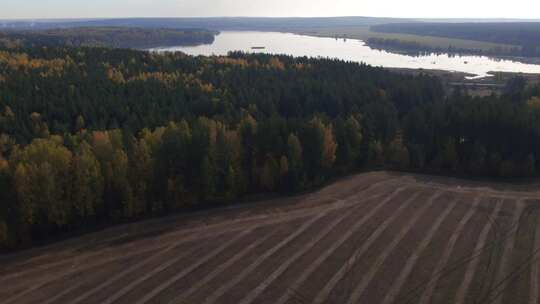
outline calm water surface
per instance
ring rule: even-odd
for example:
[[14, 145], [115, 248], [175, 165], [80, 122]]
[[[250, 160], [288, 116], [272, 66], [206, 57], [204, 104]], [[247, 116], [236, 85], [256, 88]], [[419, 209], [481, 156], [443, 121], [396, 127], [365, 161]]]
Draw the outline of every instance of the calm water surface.
[[[225, 55], [231, 51], [259, 52], [297, 56], [322, 57], [342, 59], [348, 61], [363, 62], [374, 66], [419, 69], [435, 69], [469, 73], [481, 77], [489, 76], [489, 72], [494, 71], [507, 72], [540, 73], [540, 65], [528, 64], [507, 60], [499, 60], [481, 56], [450, 56], [446, 54], [433, 54], [425, 56], [413, 56], [391, 53], [370, 48], [363, 41], [350, 39], [346, 40], [341, 39], [312, 37], [286, 33], [262, 32], [231, 32], [225, 31], [218, 35], [213, 44], [190, 47], [170, 47], [153, 49], [157, 51], [180, 51], [192, 55]], [[262, 50], [255, 50], [251, 47], [266, 47]]]

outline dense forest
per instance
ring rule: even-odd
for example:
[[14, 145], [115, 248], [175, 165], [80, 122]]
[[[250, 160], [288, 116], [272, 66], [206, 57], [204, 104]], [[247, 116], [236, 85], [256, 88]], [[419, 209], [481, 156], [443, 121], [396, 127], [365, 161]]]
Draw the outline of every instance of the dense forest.
[[494, 23], [440, 23], [426, 22], [424, 23], [392, 23], [375, 25], [371, 26], [371, 30], [376, 32], [410, 34], [416, 35], [463, 39], [495, 43], [518, 46], [520, 51], [513, 52], [513, 55], [528, 57], [540, 57], [540, 22]]
[[161, 54], [131, 50], [81, 47], [17, 47], [0, 49], [0, 247], [21, 248], [56, 234], [190, 209], [221, 205], [258, 193], [293, 193], [319, 186], [332, 178], [364, 169], [384, 167], [418, 171], [495, 177], [536, 176], [540, 171], [540, 88], [531, 86], [521, 77], [509, 82], [504, 94], [478, 98], [459, 90], [446, 93], [438, 77], [403, 75], [361, 64], [326, 59], [234, 53], [226, 57], [193, 57], [178, 53]]
[[125, 48], [148, 48], [164, 46], [194, 45], [207, 44], [213, 43], [214, 37], [218, 33], [205, 30], [197, 30], [154, 28], [149, 29], [121, 27], [78, 27], [74, 28], [62, 28], [43, 30], [8, 30], [0, 31], [0, 44], [9, 47], [15, 46], [29, 48], [35, 46], [41, 46], [60, 47], [64, 46], [75, 47], [102, 47]]

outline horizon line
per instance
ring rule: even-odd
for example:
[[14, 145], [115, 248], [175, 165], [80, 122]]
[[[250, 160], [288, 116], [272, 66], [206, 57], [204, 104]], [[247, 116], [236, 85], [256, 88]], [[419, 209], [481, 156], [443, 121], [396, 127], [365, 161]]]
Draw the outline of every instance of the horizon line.
[[19, 18], [0, 18], [0, 21], [64, 21], [87, 20], [103, 20], [126, 19], [251, 19], [325, 19], [348, 18], [361, 18], [384, 19], [397, 19], [420, 20], [507, 20], [540, 21], [540, 18], [498, 17], [384, 17], [353, 15], [348, 16], [346, 15], [336, 16], [141, 16], [119, 17], [66, 17], [44, 18], [27, 18], [23, 17]]

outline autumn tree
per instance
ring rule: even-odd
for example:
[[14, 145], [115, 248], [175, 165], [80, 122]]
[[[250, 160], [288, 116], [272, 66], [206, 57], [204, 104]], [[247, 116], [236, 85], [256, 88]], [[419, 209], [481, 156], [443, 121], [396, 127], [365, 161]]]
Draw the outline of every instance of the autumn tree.
[[325, 126], [319, 118], [314, 118], [307, 126], [306, 130], [302, 137], [303, 140], [304, 154], [303, 154], [306, 167], [310, 175], [314, 176], [318, 174], [322, 171], [324, 162], [326, 157], [325, 152]]
[[410, 164], [410, 156], [408, 148], [403, 144], [402, 137], [399, 136], [389, 143], [387, 150], [387, 154], [386, 158], [390, 165], [391, 165], [395, 168], [400, 169], [407, 169]]
[[280, 159], [279, 164], [279, 186], [282, 191], [284, 190], [287, 191], [289, 190], [288, 187], [290, 172], [289, 166], [289, 162], [287, 156], [283, 155]]
[[368, 146], [368, 165], [377, 167], [383, 165], [385, 161], [384, 154], [384, 150], [383, 146], [380, 141], [376, 140], [371, 140]]
[[82, 115], [78, 115], [75, 122], [75, 129], [76, 131], [80, 131], [84, 129], [86, 125], [84, 117]]
[[328, 170], [332, 168], [336, 160], [336, 151], [338, 146], [334, 138], [333, 129], [332, 125], [329, 125], [324, 128], [324, 132], [323, 155], [322, 167]]
[[485, 168], [488, 160], [487, 150], [485, 148], [480, 142], [475, 142], [472, 151], [469, 163], [469, 172], [476, 175], [482, 175], [487, 173]]
[[290, 134], [287, 141], [287, 156], [288, 166], [287, 191], [293, 191], [297, 190], [301, 188], [301, 183], [303, 171], [303, 151], [302, 146], [298, 137], [294, 134]]
[[5, 219], [0, 219], [0, 248], [5, 247], [7, 246], [8, 238], [8, 228]]
[[[1, 132], [12, 132], [17, 129], [16, 125], [17, 127], [16, 121], [17, 123], [16, 117], [11, 107], [5, 105], [4, 109], [0, 108], [0, 128]], [[7, 136], [7, 134], [2, 133], [0, 136]], [[0, 99], [0, 103], [1, 105], [1, 101]]]
[[10, 181], [9, 162], [0, 156], [0, 248], [7, 246], [8, 238], [9, 231], [7, 222], [9, 209], [10, 209], [10, 201], [13, 201], [13, 197], [10, 197], [11, 190], [12, 186]]
[[4, 157], [7, 158], [7, 157], [16, 145], [16, 141], [7, 134], [2, 133], [1, 135], [0, 133], [0, 157]]
[[90, 145], [84, 142], [81, 147], [80, 152], [75, 156], [73, 160], [72, 201], [76, 215], [80, 218], [85, 219], [95, 217], [97, 213], [103, 210], [102, 203], [104, 187], [104, 182], [101, 169], [99, 162], [91, 149]]
[[244, 191], [244, 183], [241, 171], [241, 163], [240, 159], [241, 153], [241, 141], [240, 137], [236, 131], [227, 131], [224, 127], [219, 129], [217, 134], [215, 152], [216, 188], [217, 194], [222, 196], [226, 201], [236, 197], [239, 193]]
[[256, 157], [255, 144], [257, 133], [257, 123], [253, 117], [247, 114], [241, 121], [239, 129], [241, 138], [242, 154], [242, 169], [246, 174], [247, 184], [250, 188], [254, 183], [253, 173], [254, 173]]
[[458, 161], [458, 155], [455, 142], [453, 139], [447, 139], [444, 143], [442, 148], [438, 156], [435, 161], [435, 166], [439, 169], [445, 169], [453, 171], [457, 169]]
[[218, 126], [215, 122], [207, 118], [201, 117], [193, 124], [192, 131], [190, 162], [189, 183], [193, 189], [197, 194], [199, 199], [202, 200], [212, 197], [215, 190], [214, 174], [215, 144]]
[[[119, 208], [114, 208], [112, 215], [115, 217], [119, 215], [128, 218], [134, 218], [138, 211], [133, 196], [133, 190], [130, 184], [128, 175], [129, 171], [129, 160], [127, 154], [122, 150], [119, 149], [114, 152], [110, 166], [113, 177], [111, 181], [111, 195]], [[120, 214], [116, 214], [119, 210]]]
[[341, 166], [349, 170], [353, 169], [359, 165], [361, 148], [363, 138], [362, 131], [360, 124], [354, 116], [350, 116], [346, 121], [339, 120], [336, 125], [336, 139], [338, 146], [336, 153], [337, 162]]
[[334, 137], [332, 125], [325, 125], [320, 118], [314, 118], [308, 123], [305, 133], [303, 137], [304, 157], [308, 171], [307, 171], [310, 176], [315, 177], [315, 182], [317, 183], [324, 179], [326, 174], [331, 170], [336, 159], [337, 144]]
[[280, 165], [275, 159], [272, 155], [267, 155], [266, 159], [263, 166], [260, 178], [261, 180], [261, 184], [266, 191], [272, 191], [276, 190], [280, 176]]
[[43, 119], [40, 113], [34, 112], [30, 114], [30, 119], [32, 123], [33, 133], [35, 137], [42, 138], [48, 138], [50, 134], [48, 125], [47, 124]]
[[134, 139], [133, 150], [129, 161], [128, 178], [129, 182], [132, 187], [133, 199], [133, 207], [132, 212], [133, 216], [141, 216], [151, 209], [150, 202], [151, 204], [150, 190], [153, 179], [154, 169], [154, 160], [151, 149], [149, 145], [144, 138], [138, 140]]
[[14, 182], [23, 221], [28, 224], [45, 224], [50, 223], [59, 226], [64, 226], [69, 222], [72, 203], [71, 198], [71, 178], [70, 171], [72, 159], [72, 153], [56, 141], [47, 139], [37, 139], [23, 149], [14, 153], [11, 160], [15, 167]]
[[191, 203], [191, 198], [188, 189], [187, 173], [191, 164], [189, 163], [190, 149], [189, 149], [192, 138], [190, 125], [185, 121], [178, 123], [170, 123], [164, 132], [162, 137], [162, 141], [157, 153], [157, 160], [155, 168], [155, 182], [156, 186], [155, 193], [157, 200], [165, 203], [166, 208], [171, 209], [176, 209], [187, 206]]

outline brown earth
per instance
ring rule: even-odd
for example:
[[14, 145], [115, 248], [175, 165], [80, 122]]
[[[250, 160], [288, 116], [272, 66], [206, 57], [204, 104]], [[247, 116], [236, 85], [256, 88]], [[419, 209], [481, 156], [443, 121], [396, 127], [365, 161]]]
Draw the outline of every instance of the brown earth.
[[0, 257], [0, 303], [206, 303], [232, 303], [236, 304], [267, 303], [287, 304], [300, 303], [538, 303], [540, 299], [540, 185], [475, 182], [449, 178], [387, 172], [372, 172], [349, 177], [311, 194], [120, 226], [44, 247]]

